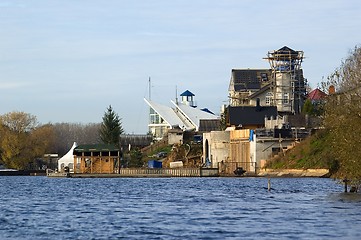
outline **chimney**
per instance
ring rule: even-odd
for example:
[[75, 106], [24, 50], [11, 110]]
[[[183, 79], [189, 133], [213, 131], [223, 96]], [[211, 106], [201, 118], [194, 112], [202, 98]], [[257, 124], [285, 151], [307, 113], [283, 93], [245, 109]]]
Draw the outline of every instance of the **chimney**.
[[328, 90], [329, 94], [330, 95], [335, 93], [335, 87], [332, 85], [329, 86], [329, 92]]

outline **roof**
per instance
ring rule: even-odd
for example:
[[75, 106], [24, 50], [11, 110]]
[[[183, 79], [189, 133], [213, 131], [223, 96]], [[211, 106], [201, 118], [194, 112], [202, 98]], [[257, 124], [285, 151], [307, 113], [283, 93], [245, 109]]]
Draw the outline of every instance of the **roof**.
[[283, 61], [296, 60], [296, 59], [301, 60], [303, 59], [303, 51], [296, 51], [286, 46], [283, 47], [277, 50], [272, 51], [268, 53], [268, 57], [264, 59], [272, 60]]
[[311, 100], [320, 100], [327, 96], [327, 94], [320, 90], [316, 88], [317, 89], [312, 90], [308, 95], [307, 98]]
[[201, 108], [203, 109], [199, 109], [201, 110], [209, 113], [214, 115], [214, 113], [207, 108]]
[[298, 52], [286, 46], [285, 46], [281, 48], [274, 52], [274, 53], [279, 54], [287, 54], [296, 55], [297, 57], [298, 53]]
[[74, 152], [92, 152], [109, 151], [119, 151], [119, 148], [113, 145], [107, 144], [86, 144], [84, 145], [80, 145], [74, 148]]
[[236, 91], [254, 89], [260, 89], [262, 85], [262, 83], [268, 82], [269, 81], [271, 77], [271, 73], [272, 73], [270, 69], [232, 69], [232, 76], [231, 76], [234, 86], [234, 90]]
[[177, 115], [181, 117], [181, 118], [185, 118], [192, 123], [192, 124], [196, 129], [196, 131], [198, 131], [200, 124], [200, 120], [210, 120], [219, 119], [219, 117], [218, 116], [208, 112], [183, 104], [176, 104], [175, 102], [171, 101], [175, 107], [179, 110], [182, 115], [183, 116]]
[[185, 130], [190, 130], [193, 128], [191, 124], [186, 122], [182, 121], [176, 113], [175, 110], [167, 106], [162, 105], [146, 99], [144, 99], [149, 106], [158, 114], [165, 120], [169, 127], [175, 126], [179, 126], [181, 128]]
[[193, 93], [188, 90], [187, 90], [180, 95], [181, 96], [195, 96]]
[[219, 116], [210, 113], [181, 103], [177, 104], [171, 100], [171, 102], [174, 106], [174, 108], [162, 105], [151, 101], [146, 99], [144, 99], [150, 107], [162, 117], [169, 127], [179, 126], [183, 130], [194, 130], [198, 131], [200, 124], [200, 120], [219, 119]]
[[250, 95], [249, 96], [250, 99], [254, 98], [258, 96], [271, 88], [271, 84], [270, 83], [264, 86], [258, 91]]
[[264, 121], [265, 117], [269, 117], [271, 116], [276, 117], [277, 115], [277, 107], [275, 106], [259, 106], [261, 107], [253, 106], [241, 106], [233, 107], [229, 106], [228, 109], [228, 123], [231, 125], [236, 125], [234, 126], [243, 125], [264, 125]]
[[213, 119], [209, 120], [200, 120], [200, 124], [199, 129], [200, 132], [206, 132], [217, 131], [221, 130], [221, 120], [219, 119]]

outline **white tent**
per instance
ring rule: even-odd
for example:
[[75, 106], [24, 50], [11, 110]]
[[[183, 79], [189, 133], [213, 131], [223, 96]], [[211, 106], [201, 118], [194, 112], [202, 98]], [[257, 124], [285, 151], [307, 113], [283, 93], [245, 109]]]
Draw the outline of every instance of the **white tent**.
[[75, 142], [74, 141], [73, 145], [69, 151], [62, 157], [58, 160], [58, 171], [63, 171], [65, 166], [69, 167], [70, 172], [72, 172], [74, 171], [73, 166], [74, 166], [74, 162], [73, 149], [77, 147], [77, 143]]

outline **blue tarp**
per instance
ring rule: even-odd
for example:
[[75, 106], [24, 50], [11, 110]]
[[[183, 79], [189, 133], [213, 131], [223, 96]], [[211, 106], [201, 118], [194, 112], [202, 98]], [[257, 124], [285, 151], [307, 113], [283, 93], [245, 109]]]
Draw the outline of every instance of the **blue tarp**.
[[148, 168], [162, 168], [162, 162], [155, 160], [149, 160], [148, 163]]
[[254, 131], [255, 130], [250, 130], [249, 141], [253, 141]]

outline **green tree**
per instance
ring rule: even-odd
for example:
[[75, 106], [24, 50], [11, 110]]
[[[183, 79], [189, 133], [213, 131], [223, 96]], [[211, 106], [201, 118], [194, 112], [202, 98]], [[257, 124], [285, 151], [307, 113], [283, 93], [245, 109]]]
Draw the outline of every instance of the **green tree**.
[[304, 104], [302, 109], [302, 113], [305, 114], [313, 115], [314, 113], [314, 107], [310, 99], [307, 99]]
[[228, 106], [224, 108], [224, 111], [221, 115], [220, 124], [221, 130], [225, 130], [227, 128], [228, 116]]
[[132, 149], [129, 154], [130, 156], [129, 164], [128, 167], [143, 167], [144, 163], [144, 162], [142, 158], [142, 153], [138, 148], [136, 149]]
[[102, 142], [106, 144], [112, 144], [117, 146], [119, 145], [120, 135], [124, 132], [121, 124], [121, 120], [117, 114], [115, 113], [110, 105], [105, 113], [103, 117], [103, 121], [100, 128], [100, 137]]
[[342, 65], [333, 72], [323, 84], [324, 89], [336, 89], [336, 93], [329, 95], [324, 107], [324, 125], [329, 134], [329, 150], [333, 157], [338, 163], [338, 168], [335, 177], [340, 180], [346, 179], [350, 181], [352, 185], [359, 186], [361, 182], [361, 147], [361, 126], [361, 59], [361, 47], [355, 47], [350, 53], [347, 59], [340, 64]]

